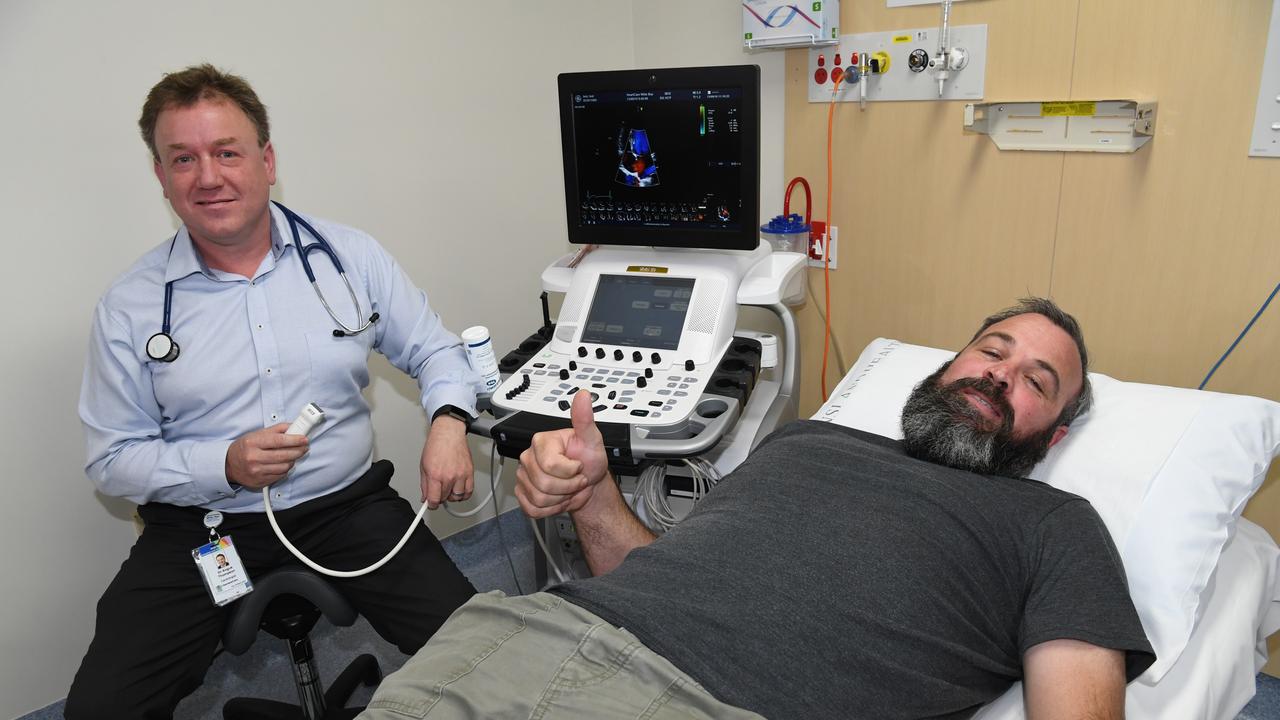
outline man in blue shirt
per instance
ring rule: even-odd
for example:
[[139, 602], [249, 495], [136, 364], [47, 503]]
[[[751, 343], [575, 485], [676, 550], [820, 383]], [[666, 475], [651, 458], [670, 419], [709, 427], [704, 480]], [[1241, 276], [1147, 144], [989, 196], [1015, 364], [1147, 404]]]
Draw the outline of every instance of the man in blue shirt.
[[[87, 473], [101, 492], [136, 502], [146, 528], [99, 604], [95, 636], [68, 695], [65, 717], [169, 717], [178, 701], [199, 685], [216, 649], [231, 606], [215, 606], [192, 559], [192, 550], [210, 541], [209, 525], [230, 537], [251, 579], [293, 561], [262, 513], [265, 491], [287, 538], [321, 565], [340, 570], [362, 569], [386, 555], [413, 521], [414, 511], [389, 485], [390, 462], [374, 462], [370, 407], [360, 392], [369, 384], [368, 355], [374, 349], [419, 382], [421, 404], [432, 419], [420, 463], [422, 501], [430, 507], [471, 497], [473, 478], [465, 425], [475, 413], [476, 380], [461, 345], [391, 256], [364, 232], [308, 216], [299, 216], [268, 200], [277, 171], [265, 107], [245, 80], [204, 64], [167, 75], [150, 91], [139, 122], [165, 196], [184, 225], [113, 282], [96, 308], [79, 409], [87, 437]], [[406, 653], [414, 652], [474, 590], [427, 528], [419, 528], [397, 556], [376, 572], [334, 582], [379, 633]], [[285, 433], [289, 423], [309, 401], [322, 408], [326, 419], [307, 436]], [[322, 235], [338, 259], [319, 251], [308, 254], [314, 281], [303, 268], [305, 250], [319, 242]]]

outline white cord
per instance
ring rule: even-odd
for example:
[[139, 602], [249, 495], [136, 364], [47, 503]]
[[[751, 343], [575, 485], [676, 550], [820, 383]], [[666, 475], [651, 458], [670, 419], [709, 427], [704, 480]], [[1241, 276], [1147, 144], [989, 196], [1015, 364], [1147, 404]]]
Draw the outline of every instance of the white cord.
[[546, 558], [548, 566], [552, 569], [560, 582], [568, 582], [569, 578], [564, 574], [552, 556], [539, 528], [536, 522], [533, 518], [528, 518], [535, 538], [540, 546]]
[[[474, 516], [484, 509], [491, 499], [496, 498], [496, 489], [500, 482], [500, 476], [494, 476], [493, 462], [491, 457], [490, 467], [491, 487], [490, 495], [482, 501], [478, 502], [474, 508], [468, 511], [456, 512], [451, 509], [447, 500], [442, 504], [447, 513], [456, 518], [468, 518]], [[499, 462], [498, 467], [500, 472], [503, 463]], [[495, 503], [495, 517], [497, 512]], [[496, 449], [496, 441], [494, 445]]]
[[[271, 505], [269, 488], [264, 488], [262, 492], [267, 517], [279, 540], [296, 558], [315, 571], [329, 576], [346, 578], [363, 576], [377, 570], [391, 560], [407, 542], [411, 535], [422, 522], [423, 516], [428, 507], [425, 503], [421, 505], [413, 521], [401, 539], [390, 552], [374, 564], [359, 570], [345, 571], [333, 570], [319, 565], [307, 557], [287, 539], [277, 522]], [[495, 497], [497, 484], [492, 475], [491, 469], [491, 494], [472, 510], [457, 514], [450, 509], [446, 500], [444, 507], [449, 514], [459, 518], [465, 518], [473, 516], [482, 510], [491, 498]]]
[[270, 488], [266, 487], [262, 492], [267, 517], [277, 536], [285, 547], [298, 559], [313, 570], [332, 577], [358, 577], [372, 572], [381, 567], [393, 558], [406, 543], [413, 532], [419, 525], [427, 508], [425, 502], [420, 508], [414, 520], [396, 546], [379, 561], [363, 569], [350, 571], [337, 571], [319, 565], [308, 558], [287, 539], [276, 521], [270, 501]]
[[[682, 518], [667, 502], [666, 475], [666, 462], [653, 464], [643, 469], [638, 479], [631, 506], [634, 513], [643, 519], [646, 525], [654, 532], [663, 533], [678, 524]], [[702, 458], [694, 458], [681, 460], [690, 469], [692, 476], [692, 503], [697, 504], [721, 478], [720, 474], [711, 463]], [[641, 504], [644, 508], [643, 517], [640, 511]]]

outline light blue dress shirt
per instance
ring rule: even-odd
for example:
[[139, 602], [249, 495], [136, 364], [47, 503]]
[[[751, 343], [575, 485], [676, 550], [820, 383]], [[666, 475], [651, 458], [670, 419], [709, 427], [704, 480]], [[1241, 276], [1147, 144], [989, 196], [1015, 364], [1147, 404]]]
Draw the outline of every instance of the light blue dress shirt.
[[[235, 493], [224, 474], [227, 449], [233, 440], [251, 431], [294, 419], [306, 403], [315, 402], [325, 413], [325, 421], [311, 432], [310, 450], [296, 464], [289, 477], [270, 486], [273, 509], [283, 509], [337, 491], [357, 479], [372, 463], [373, 439], [370, 409], [361, 391], [369, 384], [368, 357], [372, 348], [418, 381], [427, 416], [449, 403], [474, 413], [479, 378], [471, 369], [459, 337], [447, 330], [400, 266], [371, 236], [357, 230], [303, 215], [333, 246], [361, 303], [363, 317], [358, 317], [337, 271], [321, 251], [309, 255], [317, 281], [332, 309], [348, 326], [357, 327], [374, 311], [381, 316], [371, 328], [353, 337], [333, 337], [336, 326], [309, 285], [284, 214], [272, 204], [271, 248], [252, 279], [211, 269], [200, 258], [185, 227], [145, 255], [113, 283], [96, 307], [79, 407], [87, 441], [87, 474], [103, 493], [140, 503], [157, 502], [238, 512], [262, 510], [261, 493], [245, 489]], [[170, 334], [180, 347], [180, 356], [171, 364], [150, 360], [145, 351], [146, 340], [162, 329], [165, 282], [174, 280]], [[300, 227], [301, 242], [306, 246], [316, 241]]]

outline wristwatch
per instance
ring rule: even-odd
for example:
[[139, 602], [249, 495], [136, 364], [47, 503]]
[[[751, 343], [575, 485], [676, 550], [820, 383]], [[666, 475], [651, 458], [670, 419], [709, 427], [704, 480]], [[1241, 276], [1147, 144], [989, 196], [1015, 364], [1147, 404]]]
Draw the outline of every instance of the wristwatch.
[[469, 429], [474, 419], [471, 415], [464, 410], [454, 405], [446, 404], [437, 409], [432, 415], [431, 420], [433, 422], [439, 417], [443, 415], [447, 415], [461, 421], [466, 429]]

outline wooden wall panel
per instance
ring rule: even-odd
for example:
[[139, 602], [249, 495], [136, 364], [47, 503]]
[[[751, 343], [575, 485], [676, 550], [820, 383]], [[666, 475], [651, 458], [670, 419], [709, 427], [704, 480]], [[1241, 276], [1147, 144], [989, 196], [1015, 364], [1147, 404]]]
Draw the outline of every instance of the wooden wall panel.
[[[1097, 370], [1126, 380], [1195, 387], [1280, 280], [1280, 160], [1246, 156], [1272, 0], [1183, 0], [1173, 5], [1157, 0], [973, 0], [953, 6], [953, 24], [988, 24], [987, 101], [1132, 98], [1159, 102], [1156, 137], [1136, 154], [1001, 152], [985, 137], [961, 132], [962, 102], [842, 104], [836, 107], [832, 219], [840, 229], [840, 268], [831, 274], [832, 321], [848, 363], [877, 335], [943, 347], [960, 347], [983, 315], [1029, 293], [1051, 295], [1083, 322]], [[827, 105], [807, 102], [807, 51], [788, 50], [786, 170], [788, 178], [803, 174], [815, 187], [815, 217], [825, 214]], [[1207, 388], [1280, 400], [1280, 301], [1261, 318]], [[890, 9], [880, 0], [843, 3], [842, 33], [937, 26], [938, 6]], [[803, 344], [801, 411], [807, 415], [819, 406], [822, 322], [811, 300], [799, 313]], [[1280, 468], [1275, 468], [1244, 514], [1280, 538]], [[810, 284], [822, 299], [822, 272], [810, 270]], [[831, 357], [827, 390], [841, 375]], [[1273, 657], [1266, 671], [1280, 676], [1280, 657]]]
[[[832, 323], [849, 363], [866, 343], [878, 335], [891, 335], [907, 341], [945, 346], [963, 343], [983, 316], [1023, 295], [1048, 293], [1063, 162], [1061, 155], [1032, 153], [1001, 155], [985, 136], [963, 136], [961, 103], [901, 102], [869, 104], [864, 112], [854, 103], [838, 103], [835, 117], [833, 222], [840, 230], [840, 267], [832, 276]], [[961, 3], [952, 12], [954, 24], [986, 23], [992, 28], [1017, 28], [1015, 33], [992, 33], [990, 66], [1019, 68], [1005, 81], [988, 72], [987, 94], [1020, 95], [1043, 83], [1064, 97], [1070, 89], [1071, 34], [1046, 35], [1035, 29], [1074, 26], [1076, 6], [1049, 0], [1012, 3]], [[788, 50], [787, 174], [807, 176], [816, 190], [815, 217], [825, 214], [827, 105], [807, 102], [807, 52]], [[937, 25], [937, 7], [888, 10], [871, 3], [845, 3], [844, 32], [862, 32]], [[806, 346], [802, 406], [810, 412], [820, 404], [821, 320], [811, 306], [799, 312]], [[822, 272], [810, 271], [810, 283], [822, 297]], [[840, 378], [833, 359], [828, 374], [829, 385]]]
[[[1053, 295], [1078, 315], [1087, 329], [1098, 371], [1129, 379], [1195, 388], [1280, 279], [1280, 160], [1247, 157], [1271, 1], [1182, 0], [1176, 13], [1157, 0], [1082, 0], [1072, 98], [1132, 97], [1158, 100], [1157, 136], [1134, 156], [1075, 153], [1066, 157], [1057, 255], [1053, 270]], [[1266, 313], [1208, 386], [1213, 389], [1280, 399], [1276, 352], [1280, 347], [1280, 309]], [[1180, 62], [1176, 48], [1194, 48], [1196, 52], [1221, 47], [1214, 62]]]
[[[1053, 295], [1078, 315], [1088, 331], [1097, 369], [1120, 378], [1195, 388], [1280, 280], [1280, 160], [1247, 156], [1271, 1], [1183, 0], [1174, 14], [1156, 0], [1082, 0], [1072, 98], [1133, 97], [1159, 101], [1156, 138], [1135, 156], [1106, 157], [1080, 154], [1066, 157], [1058, 248], [1052, 278]], [[1206, 389], [1280, 399], [1280, 302], [1263, 315], [1209, 383]], [[1280, 469], [1277, 465], [1244, 514], [1280, 538]], [[1178, 48], [1215, 49], [1213, 62], [1186, 62], [1179, 57]], [[1273, 656], [1266, 671], [1280, 676], [1280, 657]], [[1272, 638], [1273, 655], [1280, 650], [1280, 638]]]

